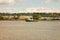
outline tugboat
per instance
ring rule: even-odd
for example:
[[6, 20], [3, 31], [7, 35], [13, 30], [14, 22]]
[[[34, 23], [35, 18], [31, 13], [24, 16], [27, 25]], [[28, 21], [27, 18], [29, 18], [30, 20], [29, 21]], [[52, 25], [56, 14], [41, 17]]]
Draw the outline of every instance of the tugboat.
[[33, 22], [33, 18], [29, 18], [24, 20], [27, 22]]

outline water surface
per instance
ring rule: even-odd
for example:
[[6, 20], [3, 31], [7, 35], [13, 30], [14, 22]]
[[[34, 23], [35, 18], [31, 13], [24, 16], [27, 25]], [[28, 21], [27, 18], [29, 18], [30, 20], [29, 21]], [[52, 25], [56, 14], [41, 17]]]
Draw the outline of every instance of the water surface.
[[0, 21], [0, 40], [60, 40], [60, 21], [47, 21], [33, 22], [29, 22], [15, 21]]

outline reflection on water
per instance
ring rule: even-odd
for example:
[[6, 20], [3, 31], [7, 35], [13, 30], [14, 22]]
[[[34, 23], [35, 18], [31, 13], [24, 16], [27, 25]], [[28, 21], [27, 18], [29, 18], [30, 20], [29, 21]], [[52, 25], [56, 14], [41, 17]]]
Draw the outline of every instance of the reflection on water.
[[58, 21], [47, 21], [33, 22], [28, 22], [14, 21], [0, 21], [0, 40], [60, 40], [60, 22]]

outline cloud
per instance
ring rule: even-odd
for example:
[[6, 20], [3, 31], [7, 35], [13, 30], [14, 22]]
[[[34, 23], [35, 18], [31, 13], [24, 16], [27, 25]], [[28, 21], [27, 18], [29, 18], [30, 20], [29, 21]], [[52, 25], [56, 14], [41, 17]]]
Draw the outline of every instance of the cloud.
[[60, 0], [45, 0], [45, 3], [49, 3], [53, 1], [54, 2], [60, 2]]
[[48, 3], [52, 1], [53, 0], [45, 0], [45, 3]]
[[60, 0], [55, 0], [56, 2], [60, 2]]
[[20, 2], [25, 2], [27, 0], [16, 0]]
[[14, 13], [19, 11], [14, 8], [0, 8], [0, 12], [4, 13], [2, 12], [7, 13]]
[[37, 8], [27, 8], [26, 11], [29, 12], [35, 12]]
[[9, 4], [7, 5], [11, 4], [14, 4], [16, 2], [23, 2], [27, 0], [0, 0], [0, 5], [2, 5]]
[[48, 12], [46, 13], [51, 12], [60, 12], [60, 9], [51, 8], [47, 8], [39, 7], [41, 8], [38, 7], [36, 8], [28, 8], [27, 7], [26, 12]]
[[58, 13], [59, 12], [60, 14], [60, 8], [50, 8], [38, 7], [27, 8], [24, 10], [16, 10], [18, 9], [11, 7], [7, 7], [9, 8], [5, 7], [3, 8], [2, 6], [0, 9], [0, 12], [9, 13], [16, 13], [14, 12], [19, 13], [17, 12], [21, 13], [25, 13], [23, 12], [27, 13], [27, 12], [31, 13], [36, 12], [44, 12], [48, 13], [51, 12], [49, 13], [57, 12]]
[[15, 1], [16, 0], [0, 0], [0, 4], [13, 4]]
[[33, 7], [32, 8], [28, 8], [27, 7], [26, 12], [41, 12], [46, 11], [46, 9], [42, 7], [36, 7], [38, 8]]
[[22, 13], [29, 13], [27, 12], [31, 13], [36, 12], [40, 12], [51, 13], [55, 12], [60, 13], [60, 8], [58, 9], [53, 8], [49, 8], [39, 7], [34, 7], [30, 8], [26, 8], [25, 10], [17, 10], [14, 8], [0, 8], [0, 12], [9, 13], [19, 13], [17, 12]]

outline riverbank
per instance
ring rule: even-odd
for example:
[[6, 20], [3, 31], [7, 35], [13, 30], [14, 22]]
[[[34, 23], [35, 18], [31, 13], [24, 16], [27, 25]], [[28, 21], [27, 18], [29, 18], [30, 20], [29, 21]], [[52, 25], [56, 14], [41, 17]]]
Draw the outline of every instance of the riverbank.
[[[26, 22], [26, 20], [0, 20], [1, 21], [15, 21]], [[45, 21], [60, 21], [60, 20], [40, 20], [36, 22]]]

